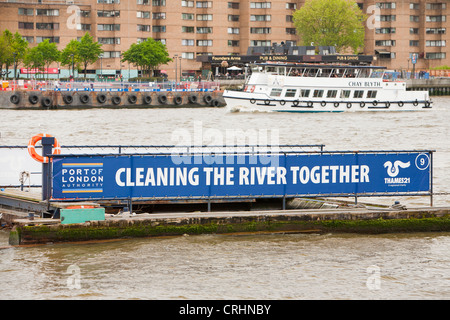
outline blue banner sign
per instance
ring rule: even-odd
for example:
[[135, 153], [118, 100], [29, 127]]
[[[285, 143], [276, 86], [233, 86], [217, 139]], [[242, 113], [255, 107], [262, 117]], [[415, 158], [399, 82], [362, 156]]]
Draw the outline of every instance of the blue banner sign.
[[427, 152], [407, 153], [360, 153], [321, 153], [261, 155], [197, 155], [181, 156], [159, 155], [72, 156], [55, 157], [53, 163], [53, 199], [129, 199], [134, 198], [157, 199], [233, 198], [246, 197], [269, 197], [387, 193], [413, 193], [430, 191], [431, 154]]

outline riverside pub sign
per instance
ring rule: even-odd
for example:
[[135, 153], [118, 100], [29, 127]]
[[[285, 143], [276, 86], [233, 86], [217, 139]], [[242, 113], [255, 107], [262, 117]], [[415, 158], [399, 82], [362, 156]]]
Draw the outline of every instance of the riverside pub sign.
[[202, 64], [219, 65], [226, 60], [229, 66], [234, 65], [241, 65], [249, 63], [279, 62], [292, 63], [335, 63], [358, 64], [371, 64], [373, 60], [373, 56], [365, 55], [299, 55], [277, 54], [272, 55], [218, 55], [216, 56], [204, 55], [197, 57], [197, 61], [204, 63]]

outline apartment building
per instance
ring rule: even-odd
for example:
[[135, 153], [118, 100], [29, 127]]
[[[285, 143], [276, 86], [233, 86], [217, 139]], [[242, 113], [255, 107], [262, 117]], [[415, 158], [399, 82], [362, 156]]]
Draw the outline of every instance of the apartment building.
[[[162, 67], [172, 79], [182, 70], [183, 75], [199, 73], [203, 65], [196, 58], [203, 55], [246, 55], [249, 46], [269, 46], [281, 42], [294, 45], [300, 43], [292, 19], [293, 12], [301, 7], [306, 1], [278, 0], [260, 1], [256, 0], [212, 1], [177, 0], [32, 0], [0, 1], [2, 11], [0, 30], [8, 29], [13, 32], [18, 31], [32, 46], [46, 39], [58, 44], [61, 50], [71, 39], [80, 38], [87, 31], [99, 42], [103, 44], [104, 55], [97, 63], [89, 67], [91, 74], [122, 74], [125, 78], [138, 75], [134, 67], [120, 61], [121, 53], [127, 50], [131, 44], [151, 37], [165, 43], [174, 62]], [[418, 54], [416, 70], [450, 64], [447, 51], [449, 1], [439, 0], [357, 0], [358, 5], [367, 14], [365, 47], [363, 54], [376, 56], [374, 63], [394, 69], [412, 69], [411, 54]]]

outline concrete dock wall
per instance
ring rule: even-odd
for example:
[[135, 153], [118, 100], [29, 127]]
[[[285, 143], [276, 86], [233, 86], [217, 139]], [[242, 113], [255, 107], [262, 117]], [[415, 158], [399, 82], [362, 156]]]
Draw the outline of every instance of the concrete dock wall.
[[373, 234], [399, 232], [407, 232], [450, 231], [450, 208], [426, 208], [402, 210], [386, 209], [373, 210], [356, 208], [339, 210], [304, 210], [237, 212], [195, 213], [141, 214], [133, 216], [109, 217], [101, 221], [90, 221], [78, 224], [68, 224], [64, 225], [55, 221], [51, 223], [37, 219], [32, 221], [25, 219], [15, 220], [13, 228], [10, 233], [10, 245], [17, 245], [85, 241], [139, 237], [170, 236], [204, 234], [274, 233], [278, 232], [289, 233], [304, 232], [317, 233], [336, 232], [340, 233], [344, 232]]
[[97, 108], [101, 107], [116, 108], [121, 108], [176, 107], [190, 106], [191, 107], [220, 107], [225, 105], [225, 102], [220, 91], [145, 91], [40, 91], [19, 90], [15, 91], [0, 91], [0, 108], [11, 109], [50, 109], [73, 108]]

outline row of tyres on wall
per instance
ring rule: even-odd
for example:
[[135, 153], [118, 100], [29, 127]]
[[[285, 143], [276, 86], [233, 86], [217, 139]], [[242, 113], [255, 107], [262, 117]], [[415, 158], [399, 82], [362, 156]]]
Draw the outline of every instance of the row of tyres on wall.
[[150, 155], [58, 155], [53, 157], [52, 200], [97, 199], [188, 199], [281, 197], [342, 195], [393, 194], [432, 194], [432, 151], [371, 151], [361, 152], [330, 152], [231, 154], [172, 154]]

